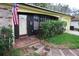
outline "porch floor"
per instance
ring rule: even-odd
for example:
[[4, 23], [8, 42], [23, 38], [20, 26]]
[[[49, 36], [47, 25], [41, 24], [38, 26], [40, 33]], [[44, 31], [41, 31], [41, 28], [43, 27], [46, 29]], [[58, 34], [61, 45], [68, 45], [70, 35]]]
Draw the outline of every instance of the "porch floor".
[[15, 44], [12, 46], [15, 48], [22, 48], [23, 47], [32, 45], [41, 41], [36, 38], [37, 37], [32, 36], [28, 37], [30, 36], [25, 36], [23, 37], [18, 38], [20, 39], [16, 39]]

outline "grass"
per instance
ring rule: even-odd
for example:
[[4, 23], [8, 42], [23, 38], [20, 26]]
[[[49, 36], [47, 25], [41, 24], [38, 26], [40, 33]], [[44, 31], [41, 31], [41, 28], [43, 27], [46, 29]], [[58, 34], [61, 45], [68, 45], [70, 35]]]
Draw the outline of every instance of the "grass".
[[56, 45], [63, 45], [63, 44], [69, 47], [70, 48], [79, 48], [79, 36], [74, 35], [66, 33], [63, 33], [63, 34], [53, 37], [48, 38], [48, 42], [52, 43]]
[[[24, 53], [22, 49], [18, 48], [15, 49], [15, 48], [11, 49], [6, 55], [7, 56], [24, 56], [25, 53]], [[30, 52], [32, 53], [27, 52], [26, 55], [27, 56], [39, 56], [41, 55], [35, 52]]]
[[13, 50], [9, 51], [9, 56], [21, 56], [22, 55], [22, 51], [19, 49], [11, 49]]

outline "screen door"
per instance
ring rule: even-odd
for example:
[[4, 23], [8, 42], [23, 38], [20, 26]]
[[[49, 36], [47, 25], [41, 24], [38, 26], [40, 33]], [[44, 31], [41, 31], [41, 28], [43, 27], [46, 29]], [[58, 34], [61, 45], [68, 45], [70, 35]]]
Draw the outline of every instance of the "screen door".
[[23, 35], [27, 34], [27, 15], [19, 15], [19, 35]]

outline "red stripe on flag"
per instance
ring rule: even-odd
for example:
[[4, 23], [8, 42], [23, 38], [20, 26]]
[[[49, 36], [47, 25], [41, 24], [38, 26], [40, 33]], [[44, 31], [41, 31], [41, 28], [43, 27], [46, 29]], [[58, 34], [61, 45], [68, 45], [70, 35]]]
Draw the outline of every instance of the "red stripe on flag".
[[18, 3], [16, 9], [17, 13], [16, 11], [17, 15], [17, 24], [19, 24], [19, 20], [18, 13], [19, 6]]
[[12, 10], [13, 14], [13, 21], [15, 25], [18, 25], [19, 24], [19, 20], [17, 12], [18, 12], [18, 8], [17, 4], [15, 5], [14, 5]]
[[18, 24], [19, 24], [18, 21], [18, 14], [17, 13], [18, 11], [16, 6], [15, 10], [16, 22]]
[[14, 12], [14, 8], [12, 8], [13, 20], [13, 22], [16, 26], [16, 22]]
[[14, 9], [15, 21], [17, 25], [17, 12], [15, 7]]

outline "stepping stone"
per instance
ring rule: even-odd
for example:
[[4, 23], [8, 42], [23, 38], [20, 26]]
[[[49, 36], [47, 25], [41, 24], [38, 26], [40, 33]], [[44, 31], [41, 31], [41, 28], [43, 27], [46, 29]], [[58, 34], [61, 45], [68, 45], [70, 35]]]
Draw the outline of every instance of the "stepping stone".
[[42, 44], [38, 42], [39, 43], [34, 44], [30, 46], [29, 47], [35, 46], [33, 47], [39, 48], [43, 46]]
[[44, 46], [42, 46], [42, 47], [35, 51], [37, 53], [41, 55], [42, 56], [46, 56], [47, 55], [47, 51], [44, 50]]
[[79, 51], [76, 49], [71, 49], [78, 57], [79, 55]]
[[52, 50], [50, 48], [50, 50], [47, 54], [47, 56], [52, 56]]
[[65, 56], [62, 50], [60, 48], [59, 50], [62, 56]]
[[50, 54], [48, 55], [53, 56], [61, 56], [61, 54], [59, 50], [60, 49], [51, 49], [50, 52]]
[[37, 50], [34, 52], [39, 53], [44, 49], [44, 46], [41, 47]]
[[74, 56], [69, 49], [61, 49], [63, 52], [65, 56]]

